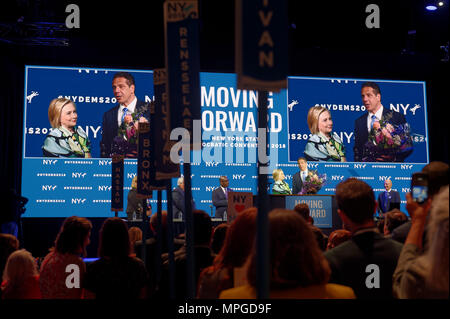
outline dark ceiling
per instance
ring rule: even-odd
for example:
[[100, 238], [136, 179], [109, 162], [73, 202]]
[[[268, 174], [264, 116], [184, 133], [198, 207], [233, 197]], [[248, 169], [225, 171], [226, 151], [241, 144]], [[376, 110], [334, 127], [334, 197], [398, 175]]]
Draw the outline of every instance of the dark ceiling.
[[[385, 76], [409, 78], [426, 77], [429, 70], [439, 63], [442, 53], [440, 47], [448, 42], [448, 0], [443, 8], [433, 12], [424, 11], [424, 0], [416, 1], [401, 0], [345, 1], [310, 1], [288, 0], [289, 61], [291, 74], [351, 76]], [[39, 47], [20, 44], [21, 51], [28, 63], [140, 68], [160, 68], [164, 63], [163, 0], [142, 1], [130, 0], [118, 2], [78, 0], [74, 1], [42, 0], [27, 1], [21, 0], [7, 0], [9, 8], [0, 12], [0, 22], [16, 25], [34, 22], [64, 22], [67, 15], [64, 8], [70, 3], [79, 4], [81, 15], [80, 29], [72, 29], [64, 35], [69, 41], [69, 47]], [[219, 71], [234, 72], [234, 0], [213, 1], [200, 0], [200, 28], [201, 66], [203, 71]], [[365, 25], [366, 14], [365, 9], [369, 3], [376, 3], [380, 9], [380, 29], [368, 29]], [[416, 72], [411, 71], [411, 63], [416, 66]]]

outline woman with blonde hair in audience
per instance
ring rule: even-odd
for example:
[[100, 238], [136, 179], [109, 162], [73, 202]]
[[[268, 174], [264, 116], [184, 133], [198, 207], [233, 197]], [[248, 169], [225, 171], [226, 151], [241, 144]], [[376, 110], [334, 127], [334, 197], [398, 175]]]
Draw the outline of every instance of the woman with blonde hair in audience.
[[[40, 288], [43, 299], [78, 299], [82, 297], [82, 292], [81, 283], [83, 282], [86, 266], [84, 262], [80, 256], [86, 256], [86, 247], [90, 242], [90, 237], [92, 226], [91, 222], [87, 219], [82, 217], [73, 216], [66, 218], [57, 236], [54, 247], [50, 249], [50, 253], [45, 257], [41, 265], [40, 274]], [[70, 274], [67, 271], [67, 266], [71, 265], [73, 274], [77, 275], [72, 279], [73, 286], [67, 287], [66, 280]]]
[[[328, 284], [331, 270], [312, 232], [302, 217], [291, 210], [281, 209], [274, 209], [269, 214], [269, 250], [270, 298], [305, 299], [322, 299], [335, 298], [340, 299], [355, 298], [355, 294], [350, 287], [334, 284]], [[247, 274], [248, 284], [243, 286], [222, 291], [220, 299], [251, 299], [256, 298], [257, 284], [256, 270], [257, 266], [257, 254], [254, 248]]]
[[39, 274], [38, 274], [36, 262], [31, 253], [23, 249], [14, 252], [10, 255], [7, 261], [3, 275], [3, 282], [1, 286], [2, 292], [2, 299], [40, 299], [41, 295], [39, 285]]
[[137, 227], [132, 227], [127, 231], [129, 232], [130, 242], [130, 256], [135, 257], [136, 257], [135, 247], [135, 243], [142, 240], [143, 234], [141, 229]]
[[240, 212], [228, 228], [225, 237], [224, 243], [219, 253], [215, 258], [212, 266], [205, 268], [199, 276], [198, 285], [198, 293], [196, 297], [206, 299], [216, 299], [222, 290], [228, 289], [233, 287], [238, 278], [234, 278], [239, 268], [243, 267], [253, 247], [256, 231], [256, 223], [257, 209], [253, 207]]

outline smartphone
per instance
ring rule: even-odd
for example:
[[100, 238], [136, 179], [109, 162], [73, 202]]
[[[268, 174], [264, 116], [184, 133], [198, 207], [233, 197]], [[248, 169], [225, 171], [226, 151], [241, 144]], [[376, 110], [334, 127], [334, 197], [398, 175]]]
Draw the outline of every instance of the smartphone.
[[425, 173], [421, 172], [417, 172], [412, 175], [411, 188], [411, 192], [413, 200], [419, 204], [423, 204], [428, 198], [428, 175]]

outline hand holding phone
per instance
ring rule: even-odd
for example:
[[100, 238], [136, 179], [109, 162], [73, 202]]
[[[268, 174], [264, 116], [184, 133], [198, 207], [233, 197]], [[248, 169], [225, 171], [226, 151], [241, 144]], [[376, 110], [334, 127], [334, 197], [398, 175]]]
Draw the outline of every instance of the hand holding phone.
[[411, 187], [411, 191], [412, 199], [416, 202], [421, 205], [425, 203], [428, 198], [428, 175], [425, 173], [421, 172], [417, 172], [412, 175]]

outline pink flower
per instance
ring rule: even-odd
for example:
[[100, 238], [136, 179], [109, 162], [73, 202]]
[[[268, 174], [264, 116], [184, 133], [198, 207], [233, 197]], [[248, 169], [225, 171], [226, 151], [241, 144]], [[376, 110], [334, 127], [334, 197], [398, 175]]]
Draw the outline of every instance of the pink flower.
[[386, 128], [383, 128], [382, 131], [383, 135], [388, 139], [392, 139], [392, 136], [391, 135]]
[[387, 144], [389, 145], [393, 145], [394, 143], [393, 139], [391, 138], [387, 138]]
[[394, 127], [392, 125], [388, 123], [386, 126], [386, 128], [388, 131], [390, 133], [394, 131]]
[[375, 140], [376, 138], [376, 142], [377, 144], [381, 143], [381, 142], [383, 139], [383, 135], [381, 134], [377, 134]]
[[134, 136], [136, 131], [133, 125], [131, 128], [127, 128], [126, 132], [127, 136], [127, 138], [130, 138]]

